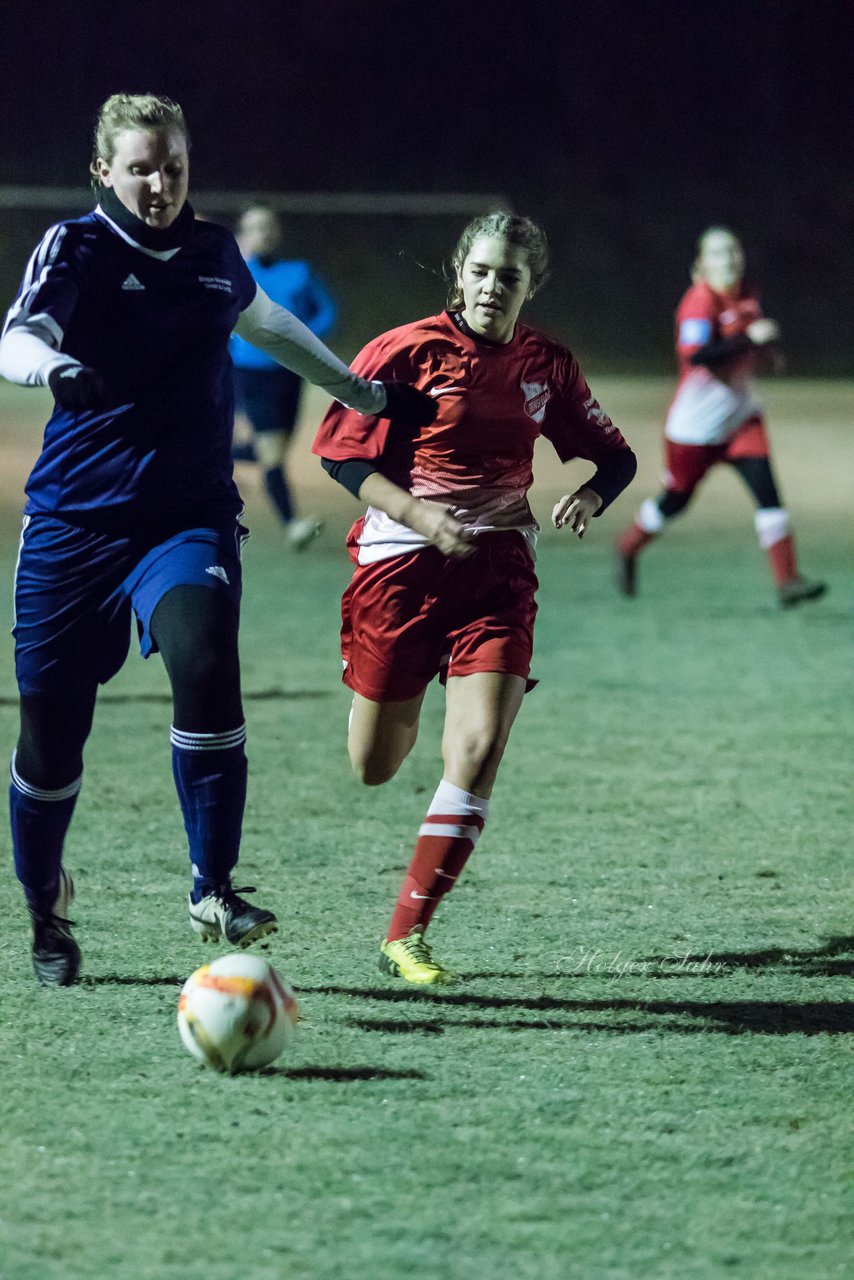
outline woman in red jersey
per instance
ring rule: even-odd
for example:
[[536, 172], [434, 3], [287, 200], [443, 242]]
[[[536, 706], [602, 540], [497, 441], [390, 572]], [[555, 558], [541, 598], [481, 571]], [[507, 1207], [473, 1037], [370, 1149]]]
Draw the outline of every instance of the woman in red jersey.
[[425, 688], [438, 673], [446, 685], [442, 780], [429, 807], [380, 954], [380, 969], [415, 985], [453, 982], [454, 974], [434, 958], [423, 937], [437, 904], [459, 876], [486, 821], [490, 795], [510, 731], [528, 684], [537, 582], [533, 564], [537, 527], [527, 500], [535, 439], [544, 434], [563, 461], [582, 456], [598, 467], [590, 481], [555, 504], [552, 521], [582, 537], [590, 519], [600, 514], [628, 484], [637, 468], [634, 454], [594, 398], [574, 358], [564, 347], [518, 321], [521, 307], [546, 279], [547, 247], [542, 229], [526, 218], [493, 212], [467, 225], [452, 256], [454, 282], [449, 310], [381, 335], [365, 348], [352, 366], [366, 376], [405, 377], [435, 398], [439, 413], [432, 427], [414, 432], [334, 407], [327, 413], [314, 446], [329, 473], [369, 506], [348, 539], [356, 569], [342, 601], [344, 680], [354, 693], [348, 744], [353, 769], [368, 786], [389, 781], [414, 745]]
[[778, 324], [763, 316], [757, 297], [744, 283], [744, 254], [739, 240], [729, 229], [713, 225], [701, 235], [692, 275], [693, 284], [682, 299], [676, 315], [680, 380], [665, 423], [666, 486], [657, 499], [646, 499], [634, 522], [618, 539], [619, 585], [623, 593], [632, 597], [637, 592], [637, 559], [639, 552], [662, 532], [666, 523], [685, 509], [704, 474], [718, 462], [728, 462], [741, 476], [756, 503], [755, 524], [760, 546], [767, 552], [781, 606], [790, 607], [824, 594], [825, 584], [804, 578], [797, 570], [794, 541], [787, 512], [782, 505], [771, 465], [762, 408], [755, 395], [754, 376], [767, 361], [779, 338]]

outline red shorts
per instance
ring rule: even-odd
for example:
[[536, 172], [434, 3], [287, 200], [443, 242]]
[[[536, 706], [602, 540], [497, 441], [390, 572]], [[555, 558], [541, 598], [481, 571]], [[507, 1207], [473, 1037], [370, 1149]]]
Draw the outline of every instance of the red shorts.
[[668, 489], [682, 493], [690, 493], [714, 464], [747, 457], [756, 458], [769, 457], [769, 445], [762, 417], [755, 416], [749, 419], [729, 440], [717, 445], [699, 445], [679, 443], [665, 439], [666, 483]]
[[350, 688], [372, 701], [404, 701], [418, 696], [438, 673], [461, 677], [477, 672], [499, 672], [527, 677], [530, 670], [538, 583], [530, 552], [521, 534], [511, 531], [477, 535], [474, 553], [466, 559], [448, 558], [432, 546], [357, 568], [342, 600], [342, 654], [345, 665], [343, 680]]

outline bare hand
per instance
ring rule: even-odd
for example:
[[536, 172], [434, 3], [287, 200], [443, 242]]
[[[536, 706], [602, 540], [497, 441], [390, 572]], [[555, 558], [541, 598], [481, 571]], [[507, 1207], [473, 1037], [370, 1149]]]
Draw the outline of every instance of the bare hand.
[[446, 556], [464, 558], [472, 554], [475, 549], [465, 528], [450, 513], [450, 509], [438, 503], [422, 499], [415, 499], [407, 516], [406, 523], [415, 531], [423, 535]]
[[762, 346], [778, 341], [780, 337], [779, 325], [773, 320], [766, 318], [761, 318], [754, 321], [747, 327], [746, 332], [751, 342], [758, 346]]
[[567, 527], [580, 538], [583, 537], [588, 522], [602, 506], [602, 498], [587, 486], [583, 486], [573, 494], [562, 497], [556, 504], [552, 512], [552, 521], [556, 529]]

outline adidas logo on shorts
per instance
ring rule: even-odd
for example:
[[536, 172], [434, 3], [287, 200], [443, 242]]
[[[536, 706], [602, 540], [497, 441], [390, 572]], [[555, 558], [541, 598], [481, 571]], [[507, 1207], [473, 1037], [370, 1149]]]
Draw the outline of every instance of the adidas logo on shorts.
[[141, 283], [133, 273], [132, 273], [127, 276], [122, 285], [122, 291], [137, 291], [144, 290], [145, 286]]

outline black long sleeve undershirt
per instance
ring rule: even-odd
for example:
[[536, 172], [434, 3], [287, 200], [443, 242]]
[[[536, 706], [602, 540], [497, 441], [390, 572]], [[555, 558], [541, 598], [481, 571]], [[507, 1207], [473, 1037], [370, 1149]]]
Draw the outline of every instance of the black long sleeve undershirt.
[[637, 469], [637, 457], [630, 448], [622, 448], [608, 453], [598, 464], [596, 474], [585, 484], [602, 498], [602, 505], [594, 516], [600, 516], [629, 484], [635, 476]]
[[361, 486], [369, 475], [379, 471], [378, 467], [363, 459], [354, 458], [338, 461], [332, 461], [326, 458], [321, 458], [321, 465], [328, 474], [358, 499]]
[[739, 334], [731, 337], [717, 339], [708, 343], [693, 354], [690, 358], [691, 365], [713, 368], [725, 363], [734, 357], [739, 356], [752, 349], [756, 346], [746, 334]]

